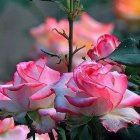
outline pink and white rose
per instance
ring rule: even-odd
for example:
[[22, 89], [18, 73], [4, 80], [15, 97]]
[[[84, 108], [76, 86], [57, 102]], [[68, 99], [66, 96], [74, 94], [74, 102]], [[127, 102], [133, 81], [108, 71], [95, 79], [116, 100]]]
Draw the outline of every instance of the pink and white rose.
[[[87, 53], [91, 60], [95, 61], [98, 60], [100, 60], [100, 64], [101, 62], [103, 65], [107, 64], [111, 64], [113, 67], [113, 69], [119, 72], [123, 72], [124, 71], [124, 67], [116, 62], [115, 62], [112, 60], [108, 58], [107, 57], [114, 51], [116, 50], [120, 43], [118, 39], [114, 36], [112, 35], [106, 34], [104, 35], [99, 37], [97, 41], [96, 45], [94, 45], [92, 49], [88, 50], [88, 52]], [[103, 59], [101, 58], [107, 58], [103, 60], [101, 60], [99, 59]]]
[[108, 56], [118, 47], [120, 42], [119, 41], [115, 36], [107, 34], [104, 35], [98, 38], [96, 45], [95, 44], [92, 50], [91, 48], [88, 52], [88, 56], [93, 60], [97, 60], [102, 58], [106, 58]]
[[112, 131], [115, 132], [124, 127], [127, 127], [127, 123], [140, 124], [140, 115], [135, 111], [133, 107], [136, 106], [140, 106], [140, 96], [128, 90], [127, 89], [127, 76], [123, 74], [121, 74], [116, 71], [112, 71], [113, 66], [109, 64], [103, 65], [101, 63], [91, 62], [84, 62], [81, 64], [76, 68], [75, 68], [73, 73], [65, 73], [61, 78], [54, 88], [54, 90], [56, 94], [56, 98], [55, 107], [57, 111], [62, 112], [68, 113], [72, 115], [98, 116], [99, 116], [100, 119], [103, 125], [108, 131]]
[[0, 120], [0, 140], [13, 140], [21, 138], [19, 139], [24, 140], [26, 140], [27, 136], [27, 135], [29, 132], [28, 127], [23, 125], [17, 126], [14, 125], [14, 121], [13, 118], [7, 118], [3, 120]]
[[[26, 140], [27, 135], [29, 132], [29, 131], [28, 127], [23, 125], [17, 126], [15, 126], [14, 121], [14, 119], [12, 118], [6, 118], [2, 120], [0, 120], [0, 140], [13, 140], [21, 138], [19, 139], [24, 140]], [[3, 99], [7, 99], [6, 95], [5, 97], [0, 91], [0, 99], [5, 100]]]
[[6, 85], [2, 85], [1, 88], [2, 93], [8, 98], [4, 99], [0, 99], [0, 109], [15, 114], [13, 115], [18, 115], [18, 116], [23, 117], [25, 116], [27, 112], [30, 112], [34, 111], [38, 113], [36, 113], [40, 118], [40, 119], [34, 122], [33, 123], [33, 124], [37, 130], [38, 133], [44, 133], [51, 130], [51, 129], [55, 127], [56, 123], [64, 119], [65, 115], [56, 111], [54, 108], [54, 103], [55, 95], [52, 91], [51, 89], [54, 84], [60, 79], [60, 73], [47, 67], [46, 64], [47, 59], [48, 58], [44, 57], [36, 61], [24, 62], [19, 63], [17, 66], [17, 71], [15, 72], [13, 81], [9, 83]]

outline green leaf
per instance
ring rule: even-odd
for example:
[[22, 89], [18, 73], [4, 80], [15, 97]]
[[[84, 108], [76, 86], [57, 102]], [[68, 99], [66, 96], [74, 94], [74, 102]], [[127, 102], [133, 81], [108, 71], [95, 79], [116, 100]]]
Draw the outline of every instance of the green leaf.
[[128, 87], [129, 89], [134, 91], [139, 90], [139, 85], [136, 84], [130, 81], [128, 83]]
[[127, 66], [125, 69], [125, 73], [128, 75], [136, 74], [140, 74], [140, 67], [133, 67]]
[[58, 140], [61, 139], [62, 140], [66, 140], [66, 135], [64, 129], [58, 126], [56, 130], [58, 134]]
[[72, 117], [68, 119], [67, 120], [66, 122], [68, 127], [71, 128], [75, 128], [86, 124], [93, 118], [91, 117], [85, 116], [82, 116], [78, 117]]
[[140, 85], [140, 76], [138, 75], [133, 75], [129, 76], [129, 81], [130, 81], [138, 85]]
[[89, 130], [89, 126], [87, 125], [82, 125], [82, 126], [72, 129], [70, 133], [71, 135], [71, 140], [84, 140], [89, 139], [87, 140], [92, 140], [91, 136], [92, 138], [90, 131]]
[[132, 126], [127, 129], [123, 129], [118, 132], [118, 139], [121, 140], [139, 140], [140, 138], [140, 126], [135, 125], [133, 126]]
[[79, 127], [74, 128], [70, 131], [71, 139], [74, 140], [78, 140], [79, 139], [79, 135], [81, 132], [83, 128], [83, 126], [81, 126]]
[[88, 125], [85, 125], [82, 130], [80, 134], [79, 135], [79, 140], [92, 140], [92, 138], [89, 132], [89, 130]]
[[108, 57], [115, 61], [125, 65], [132, 66], [140, 66], [140, 46], [139, 48], [138, 44], [135, 39], [129, 38], [127, 39], [120, 43], [122, 44], [118, 45], [120, 46]]
[[31, 120], [35, 121], [39, 121], [40, 119], [40, 118], [37, 112], [35, 111], [31, 111], [27, 113]]

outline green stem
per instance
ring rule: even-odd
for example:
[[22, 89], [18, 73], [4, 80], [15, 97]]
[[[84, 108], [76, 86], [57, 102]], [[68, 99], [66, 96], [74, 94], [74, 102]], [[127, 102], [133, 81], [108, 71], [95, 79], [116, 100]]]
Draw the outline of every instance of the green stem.
[[73, 0], [70, 0], [70, 12], [68, 16], [69, 26], [69, 41], [68, 39], [69, 45], [69, 59], [68, 68], [68, 72], [71, 72], [72, 70], [72, 66], [73, 52], [73, 19], [71, 13], [72, 15], [73, 9]]
[[69, 61], [68, 68], [68, 72], [71, 72], [72, 68], [72, 64], [73, 54], [73, 20], [69, 19]]
[[70, 12], [73, 12], [73, 0], [70, 0]]
[[30, 133], [33, 138], [33, 140], [35, 140], [35, 131], [32, 127], [32, 120], [28, 117], [30, 116], [26, 115], [25, 118], [27, 124], [30, 130]]

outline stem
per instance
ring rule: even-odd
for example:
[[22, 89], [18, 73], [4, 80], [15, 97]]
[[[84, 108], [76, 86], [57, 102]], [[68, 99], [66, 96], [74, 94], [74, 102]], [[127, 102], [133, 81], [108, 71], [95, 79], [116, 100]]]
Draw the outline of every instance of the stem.
[[68, 72], [71, 72], [72, 68], [72, 64], [73, 54], [73, 20], [69, 19], [69, 61], [68, 68]]
[[25, 118], [27, 124], [30, 130], [29, 134], [33, 137], [33, 140], [35, 140], [35, 131], [32, 127], [32, 120], [28, 117], [30, 116], [26, 115]]
[[55, 140], [55, 138], [52, 132], [53, 131], [49, 132], [48, 134], [50, 138], [50, 140]]
[[34, 140], [35, 140], [35, 132], [32, 133], [33, 139]]
[[68, 68], [68, 72], [71, 72], [72, 70], [72, 66], [73, 52], [73, 19], [71, 15], [72, 14], [73, 10], [73, 0], [70, 0], [70, 14], [69, 12], [70, 15], [68, 16], [69, 26], [69, 41], [68, 39], [69, 45], [69, 61]]

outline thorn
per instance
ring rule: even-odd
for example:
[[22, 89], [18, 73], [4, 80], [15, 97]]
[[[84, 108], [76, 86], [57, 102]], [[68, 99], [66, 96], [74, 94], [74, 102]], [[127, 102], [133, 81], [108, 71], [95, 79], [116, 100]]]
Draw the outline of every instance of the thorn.
[[42, 52], [46, 54], [52, 56], [50, 57], [55, 57], [60, 58], [60, 55], [56, 54], [53, 53], [45, 50], [41, 49]]
[[62, 61], [60, 58], [58, 63], [55, 64], [60, 64]]
[[67, 61], [68, 57], [66, 53], [65, 56], [65, 61]]
[[86, 57], [83, 56], [82, 58], [85, 62], [86, 61]]
[[75, 54], [82, 49], [86, 47], [85, 45], [79, 48], [76, 47], [75, 51], [73, 52], [73, 56]]
[[59, 60], [59, 62], [55, 64], [60, 64], [62, 62], [61, 55], [55, 54], [51, 52], [47, 51], [45, 51], [41, 49], [42, 52], [52, 57], [57, 57]]
[[63, 31], [62, 29], [63, 33], [56, 29], [56, 28], [52, 29], [55, 30], [55, 31], [66, 39], [68, 40], [69, 38], [64, 30]]

